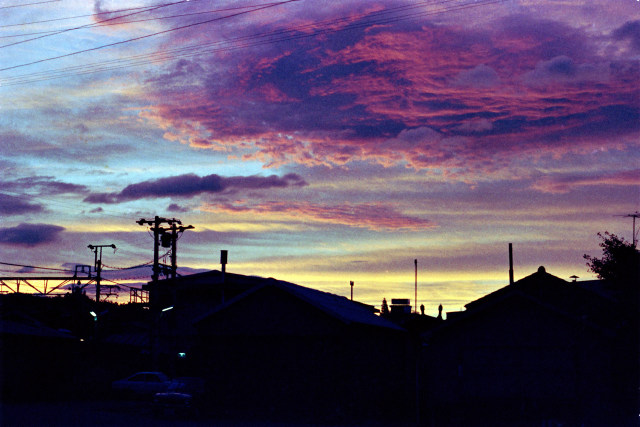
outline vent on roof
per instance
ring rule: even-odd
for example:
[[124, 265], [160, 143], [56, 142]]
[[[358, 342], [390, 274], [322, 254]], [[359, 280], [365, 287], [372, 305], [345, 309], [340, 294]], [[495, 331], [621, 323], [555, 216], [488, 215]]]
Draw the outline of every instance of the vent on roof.
[[392, 299], [391, 302], [391, 313], [405, 313], [410, 314], [411, 312], [411, 306], [410, 299]]

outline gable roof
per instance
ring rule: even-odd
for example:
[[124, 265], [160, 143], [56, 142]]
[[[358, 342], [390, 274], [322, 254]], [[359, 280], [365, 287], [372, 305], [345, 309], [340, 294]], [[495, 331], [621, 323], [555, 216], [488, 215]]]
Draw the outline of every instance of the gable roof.
[[504, 294], [516, 291], [520, 291], [530, 295], [539, 297], [544, 300], [555, 299], [560, 295], [568, 293], [568, 287], [577, 288], [568, 282], [556, 276], [547, 273], [545, 268], [541, 266], [536, 272], [513, 283], [497, 290], [465, 305], [466, 310], [473, 310], [491, 302], [496, 299], [502, 297]]
[[571, 321], [578, 322], [609, 335], [620, 326], [620, 320], [616, 315], [616, 308], [609, 300], [575, 283], [571, 283], [551, 274], [547, 273], [544, 267], [539, 267], [538, 271], [515, 282], [482, 297], [465, 305], [466, 310], [455, 314], [452, 319], [448, 319], [439, 329], [445, 329], [451, 325], [463, 322], [479, 313], [489, 310], [506, 300], [515, 297], [523, 298], [535, 304], [545, 310], [551, 311]]
[[233, 298], [221, 305], [212, 309], [193, 322], [198, 323], [211, 316], [220, 312], [262, 289], [273, 287], [285, 292], [294, 297], [309, 304], [345, 324], [357, 324], [403, 331], [404, 329], [389, 321], [374, 314], [376, 308], [359, 302], [349, 300], [345, 297], [294, 284], [289, 282], [269, 278], [262, 279], [260, 284]]

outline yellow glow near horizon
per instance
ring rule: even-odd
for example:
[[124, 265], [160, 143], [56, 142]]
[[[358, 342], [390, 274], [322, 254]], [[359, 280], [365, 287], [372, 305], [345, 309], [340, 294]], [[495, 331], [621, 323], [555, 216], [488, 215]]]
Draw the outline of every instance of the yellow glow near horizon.
[[99, 229], [96, 229], [96, 225], [93, 223], [79, 223], [76, 222], [72, 223], [60, 223], [65, 226], [66, 230], [70, 232], [89, 233], [101, 234], [108, 232], [139, 232], [143, 229], [138, 225], [134, 223], [132, 225], [125, 223], [100, 223]]

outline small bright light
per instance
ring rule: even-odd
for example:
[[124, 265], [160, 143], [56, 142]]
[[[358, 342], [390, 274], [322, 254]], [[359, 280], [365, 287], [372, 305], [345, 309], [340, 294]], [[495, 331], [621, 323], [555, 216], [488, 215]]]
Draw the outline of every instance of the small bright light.
[[174, 308], [173, 306], [169, 306], [171, 307], [167, 307], [161, 310], [164, 312], [168, 311]]
[[182, 352], [180, 352], [179, 354], [178, 352], [178, 357], [183, 358], [187, 357], [186, 356], [186, 353]]
[[88, 313], [93, 316], [95, 319], [97, 316], [97, 314], [95, 312], [91, 311]]

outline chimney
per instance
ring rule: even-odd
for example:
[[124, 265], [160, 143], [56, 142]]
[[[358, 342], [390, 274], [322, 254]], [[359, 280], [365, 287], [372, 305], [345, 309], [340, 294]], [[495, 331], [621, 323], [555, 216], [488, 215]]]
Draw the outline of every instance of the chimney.
[[509, 283], [511, 286], [514, 282], [514, 278], [513, 261], [513, 256], [512, 243], [509, 243]]
[[226, 270], [226, 266], [228, 257], [228, 251], [226, 250], [221, 250], [220, 257], [221, 271], [224, 278], [224, 274]]
[[415, 293], [415, 297], [414, 301], [415, 305], [415, 309], [414, 312], [416, 313], [418, 312], [418, 308], [417, 303], [418, 305], [417, 292], [417, 280], [418, 270], [417, 263], [418, 263], [417, 259], [414, 259], [414, 263], [415, 279], [415, 288], [414, 286]]
[[226, 250], [221, 250], [220, 255], [221, 273], [221, 279], [222, 283], [221, 288], [221, 300], [223, 304], [225, 301], [225, 293], [224, 289], [225, 279], [226, 266], [228, 257], [228, 251]]

